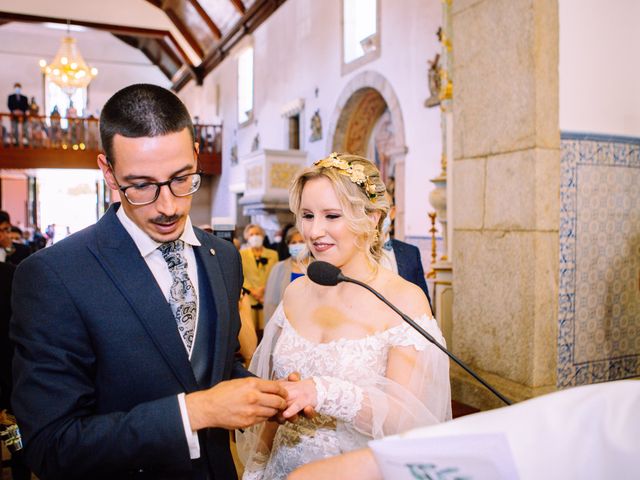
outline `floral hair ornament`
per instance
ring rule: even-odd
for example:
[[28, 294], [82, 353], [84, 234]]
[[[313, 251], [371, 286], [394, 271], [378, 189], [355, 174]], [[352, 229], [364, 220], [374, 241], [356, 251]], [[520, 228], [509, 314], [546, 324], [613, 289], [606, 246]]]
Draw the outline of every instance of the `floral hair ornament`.
[[314, 165], [323, 168], [335, 168], [339, 174], [344, 175], [349, 177], [350, 181], [362, 187], [370, 200], [375, 201], [377, 196], [376, 187], [373, 181], [364, 172], [364, 166], [360, 164], [353, 164], [352, 162], [348, 162], [340, 158], [338, 153], [332, 152], [330, 156], [314, 163]]

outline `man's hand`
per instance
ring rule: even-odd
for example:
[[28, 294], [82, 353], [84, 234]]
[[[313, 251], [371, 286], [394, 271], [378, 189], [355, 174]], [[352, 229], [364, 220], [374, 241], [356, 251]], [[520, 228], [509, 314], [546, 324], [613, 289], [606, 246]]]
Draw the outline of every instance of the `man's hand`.
[[278, 382], [252, 377], [221, 382], [210, 389], [192, 393], [185, 396], [185, 401], [192, 431], [197, 431], [203, 428], [212, 427], [224, 428], [229, 430], [246, 428], [269, 419], [287, 407], [287, 392]]

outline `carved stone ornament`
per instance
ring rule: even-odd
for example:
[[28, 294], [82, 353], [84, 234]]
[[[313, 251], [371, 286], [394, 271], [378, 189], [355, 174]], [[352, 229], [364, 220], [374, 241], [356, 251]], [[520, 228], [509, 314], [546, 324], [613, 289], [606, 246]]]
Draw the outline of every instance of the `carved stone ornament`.
[[441, 79], [439, 63], [440, 58], [440, 54], [436, 54], [433, 61], [428, 61], [429, 66], [428, 75], [428, 84], [430, 93], [430, 97], [425, 102], [425, 107], [433, 107], [439, 105], [440, 103]]
[[238, 163], [237, 146], [235, 143], [230, 149], [230, 161], [231, 165], [237, 165]]
[[310, 124], [311, 134], [309, 138], [309, 142], [314, 142], [322, 139], [322, 122], [319, 111], [320, 110], [316, 110], [314, 114], [311, 118]]

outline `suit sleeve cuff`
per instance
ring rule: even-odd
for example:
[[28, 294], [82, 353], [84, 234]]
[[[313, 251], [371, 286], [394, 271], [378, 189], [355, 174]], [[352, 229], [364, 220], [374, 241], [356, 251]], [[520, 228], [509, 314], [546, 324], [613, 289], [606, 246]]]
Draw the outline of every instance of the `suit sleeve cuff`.
[[191, 431], [190, 422], [186, 406], [185, 393], [182, 393], [177, 396], [181, 415], [182, 421], [186, 439], [188, 444], [190, 456], [191, 459], [195, 459], [200, 458], [200, 447], [197, 432]]

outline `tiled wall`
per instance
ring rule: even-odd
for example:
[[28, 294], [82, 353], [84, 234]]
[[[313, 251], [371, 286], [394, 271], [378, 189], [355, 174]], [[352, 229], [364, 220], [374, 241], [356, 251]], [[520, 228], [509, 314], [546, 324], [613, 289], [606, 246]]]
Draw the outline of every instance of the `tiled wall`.
[[640, 375], [640, 139], [575, 133], [562, 133], [561, 150], [560, 274], [558, 351], [558, 388], [633, 377]]

